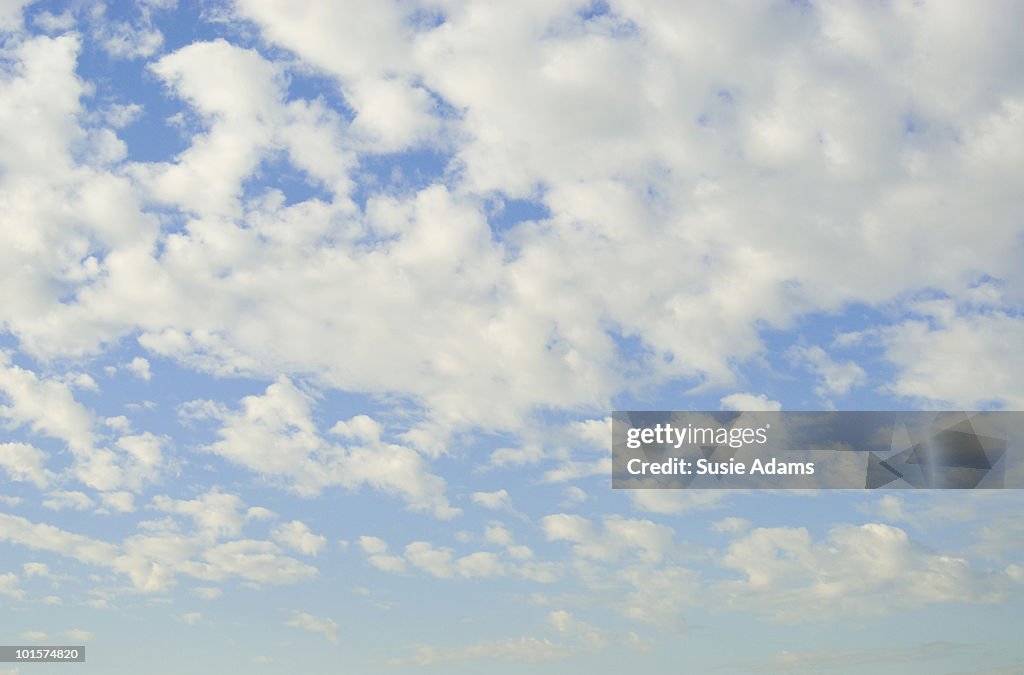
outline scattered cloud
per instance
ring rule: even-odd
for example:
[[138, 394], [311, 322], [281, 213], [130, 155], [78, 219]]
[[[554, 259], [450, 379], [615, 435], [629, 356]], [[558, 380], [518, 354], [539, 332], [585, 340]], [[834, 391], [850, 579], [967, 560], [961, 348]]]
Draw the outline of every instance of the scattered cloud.
[[285, 625], [296, 628], [323, 635], [326, 639], [333, 643], [337, 643], [338, 624], [333, 620], [325, 617], [318, 617], [308, 613], [296, 611], [292, 613], [292, 615], [285, 623]]

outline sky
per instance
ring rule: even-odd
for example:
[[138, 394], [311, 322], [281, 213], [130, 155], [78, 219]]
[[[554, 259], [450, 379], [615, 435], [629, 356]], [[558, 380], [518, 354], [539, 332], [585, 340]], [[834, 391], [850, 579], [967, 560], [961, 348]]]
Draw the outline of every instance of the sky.
[[1022, 410], [1024, 402], [1024, 3], [1008, 1], [765, 2], [382, 0], [144, 0], [120, 3], [0, 0], [0, 643], [87, 645], [85, 664], [0, 666], [0, 673], [480, 673], [652, 672], [1023, 673], [1024, 499], [1018, 491], [612, 490], [609, 417], [614, 410]]

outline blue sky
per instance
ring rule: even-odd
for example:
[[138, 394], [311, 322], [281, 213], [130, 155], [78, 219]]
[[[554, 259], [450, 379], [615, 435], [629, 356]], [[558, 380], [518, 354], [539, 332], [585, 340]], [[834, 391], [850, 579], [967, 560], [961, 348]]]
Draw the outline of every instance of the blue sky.
[[[1022, 235], [1024, 148], [1024, 71], [1020, 65], [1020, 3], [860, 3], [458, 2], [35, 2], [0, 0], [0, 595], [3, 644], [87, 644], [83, 673], [576, 672], [1020, 672], [1024, 659], [1016, 634], [1024, 579], [1019, 492], [835, 492], [611, 491], [611, 410], [1021, 409], [1024, 405]], [[45, 671], [10, 665], [1, 674]]]

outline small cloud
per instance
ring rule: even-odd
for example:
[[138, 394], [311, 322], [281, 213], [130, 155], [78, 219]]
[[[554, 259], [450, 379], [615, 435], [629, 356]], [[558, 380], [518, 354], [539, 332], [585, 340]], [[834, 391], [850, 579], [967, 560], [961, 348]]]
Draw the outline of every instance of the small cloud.
[[48, 639], [48, 634], [43, 631], [29, 630], [31, 631], [24, 631], [18, 634], [18, 637], [24, 640], [33, 641], [40, 641]]
[[276, 527], [272, 530], [271, 537], [276, 541], [302, 554], [316, 556], [321, 549], [327, 544], [327, 538], [313, 533], [307, 525], [297, 520]]
[[308, 613], [295, 611], [292, 615], [285, 623], [288, 626], [312, 632], [321, 634], [333, 643], [337, 643], [337, 634], [338, 626], [336, 622], [329, 618], [323, 617], [318, 617]]
[[678, 514], [720, 508], [727, 495], [725, 491], [671, 490], [658, 490], [631, 490], [629, 496], [635, 507], [643, 511], [664, 514]]
[[42, 11], [33, 18], [33, 23], [47, 33], [55, 33], [67, 31], [75, 27], [76, 20], [68, 10], [58, 15], [52, 13], [48, 11]]
[[512, 512], [513, 508], [507, 490], [503, 489], [492, 492], [474, 492], [471, 496], [471, 500], [478, 505], [491, 510], [499, 510]]
[[852, 361], [839, 362], [834, 360], [819, 346], [795, 347], [789, 350], [788, 354], [795, 363], [802, 365], [817, 376], [818, 382], [815, 391], [818, 396], [824, 398], [830, 395], [845, 395], [854, 387], [867, 383], [867, 375], [863, 368]]
[[559, 504], [564, 507], [578, 505], [586, 502], [589, 498], [585, 490], [577, 486], [568, 486], [562, 491], [566, 498]]
[[148, 360], [142, 357], [135, 357], [126, 367], [132, 374], [141, 379], [147, 381], [151, 380], [152, 376], [150, 368], [150, 364]]
[[198, 587], [192, 590], [192, 594], [202, 599], [211, 600], [221, 597], [223, 593], [221, 589], [214, 587]]
[[90, 509], [95, 505], [92, 499], [87, 495], [78, 491], [56, 491], [50, 493], [49, 497], [42, 502], [44, 507], [53, 510], [71, 510], [82, 511]]
[[128, 418], [124, 416], [107, 417], [103, 421], [104, 425], [118, 432], [127, 432], [131, 430], [131, 424]]
[[765, 394], [755, 394], [744, 392], [739, 392], [720, 398], [720, 406], [722, 410], [737, 411], [780, 411], [783, 405], [778, 401], [770, 399]]
[[48, 566], [44, 563], [31, 562], [23, 564], [23, 568], [26, 577], [30, 578], [35, 576], [46, 577], [50, 576], [50, 572]]
[[16, 599], [20, 599], [24, 597], [25, 593], [20, 587], [20, 580], [17, 575], [10, 573], [0, 574], [0, 595]]
[[388, 554], [388, 544], [383, 540], [377, 537], [371, 536], [361, 536], [358, 541], [359, 546], [366, 555], [369, 563], [378, 569], [382, 571], [394, 573], [402, 573], [405, 569], [405, 560], [401, 557]]
[[713, 531], [721, 533], [739, 533], [744, 532], [750, 529], [751, 523], [745, 519], [737, 517], [731, 516], [712, 523], [710, 527]]
[[99, 391], [99, 387], [95, 380], [88, 374], [84, 373], [79, 373], [71, 376], [67, 379], [67, 383], [73, 387], [80, 389], [91, 391]]
[[116, 492], [104, 493], [99, 496], [104, 506], [114, 511], [121, 513], [130, 513], [135, 511], [134, 498], [131, 492], [121, 491]]
[[202, 617], [200, 612], [190, 612], [184, 614], [180, 616], [181, 621], [189, 625], [195, 625], [200, 622]]
[[90, 640], [94, 637], [94, 633], [85, 630], [77, 629], [71, 629], [64, 632], [64, 636], [72, 640], [80, 642], [86, 642]]
[[371, 555], [387, 553], [388, 548], [387, 543], [382, 539], [372, 536], [361, 536], [358, 541], [359, 545], [366, 554]]

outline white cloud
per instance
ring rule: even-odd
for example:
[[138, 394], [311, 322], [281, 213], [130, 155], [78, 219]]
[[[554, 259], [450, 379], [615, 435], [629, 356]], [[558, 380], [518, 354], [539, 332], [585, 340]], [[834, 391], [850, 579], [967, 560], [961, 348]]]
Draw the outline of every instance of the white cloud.
[[496, 553], [482, 551], [466, 555], [455, 561], [455, 569], [460, 576], [467, 578], [486, 578], [504, 575], [507, 570]]
[[716, 591], [728, 599], [728, 604], [784, 621], [809, 621], [855, 615], [878, 615], [900, 608], [913, 608], [948, 602], [985, 603], [998, 601], [1005, 594], [1007, 577], [1004, 572], [978, 569], [965, 559], [930, 551], [912, 541], [902, 529], [888, 525], [870, 523], [859, 526], [841, 524], [832, 527], [824, 540], [814, 541], [807, 529], [786, 527], [754, 529], [737, 538], [721, 557], [721, 564], [742, 574], [744, 579], [720, 583]]
[[372, 555], [385, 553], [388, 549], [387, 543], [383, 540], [377, 537], [369, 536], [361, 536], [359, 539], [359, 544], [365, 554]]
[[[544, 570], [534, 570], [527, 564], [519, 568], [504, 561], [500, 555], [490, 551], [478, 551], [459, 556], [450, 548], [436, 546], [428, 541], [414, 541], [405, 546], [403, 556], [390, 555], [388, 544], [378, 537], [362, 536], [359, 541], [369, 563], [380, 570], [393, 573], [403, 573], [409, 567], [423, 571], [435, 577], [444, 579], [461, 578], [488, 578], [502, 576], [514, 572], [527, 578], [533, 573], [540, 576]], [[517, 560], [528, 560], [533, 555], [529, 548], [515, 545], [509, 533], [498, 526], [490, 526], [488, 530], [487, 540], [504, 548], [506, 554]]]
[[100, 498], [104, 506], [118, 513], [130, 513], [135, 511], [134, 496], [131, 492], [123, 491], [115, 492], [101, 493]]
[[406, 566], [405, 561], [402, 557], [388, 554], [389, 546], [384, 540], [377, 537], [364, 535], [359, 537], [358, 543], [363, 552], [368, 556], [368, 562], [375, 567], [383, 571], [394, 573], [399, 573], [404, 572]]
[[562, 491], [565, 496], [564, 501], [559, 505], [564, 506], [571, 506], [585, 503], [588, 499], [587, 493], [581, 488], [577, 486], [568, 486]]
[[291, 558], [281, 555], [280, 549], [271, 542], [251, 540], [239, 540], [220, 544], [204, 552], [203, 557], [209, 566], [196, 571], [199, 578], [219, 580], [235, 575], [254, 582], [270, 584], [289, 584], [317, 577], [317, 569]]
[[181, 621], [189, 625], [195, 625], [201, 622], [202, 616], [200, 612], [189, 612], [184, 614], [180, 616]]
[[74, 451], [86, 451], [92, 449], [95, 439], [92, 428], [94, 422], [92, 413], [76, 401], [67, 384], [51, 379], [41, 379], [34, 373], [11, 363], [9, 353], [0, 351], [0, 389], [8, 398], [8, 404], [0, 408], [0, 414], [14, 424], [31, 426], [34, 431], [65, 441]]
[[328, 486], [339, 485], [355, 490], [365, 485], [402, 497], [411, 509], [428, 512], [440, 518], [450, 518], [460, 513], [446, 500], [444, 480], [428, 471], [426, 461], [414, 450], [382, 440], [374, 421], [362, 415], [347, 422], [348, 426], [333, 426], [335, 434], [352, 436], [352, 429], [361, 429], [354, 445], [344, 447], [329, 443], [320, 434], [313, 421], [309, 397], [285, 377], [268, 386], [264, 395], [244, 397], [240, 412], [230, 412], [213, 408], [209, 411], [224, 423], [218, 431], [220, 439], [209, 446], [208, 450], [278, 481], [303, 496], [312, 497]]
[[135, 357], [127, 364], [126, 368], [137, 377], [143, 380], [148, 381], [153, 377], [150, 369], [150, 364], [148, 360], [142, 357]]
[[644, 511], [663, 514], [678, 514], [720, 508], [728, 495], [726, 492], [709, 490], [631, 490], [629, 496], [635, 507]]
[[60, 510], [69, 509], [81, 511], [87, 510], [93, 508], [95, 504], [93, 500], [86, 494], [78, 491], [54, 491], [49, 493], [47, 497], [42, 503], [44, 507], [54, 510]]
[[399, 556], [382, 554], [368, 555], [368, 562], [376, 568], [382, 571], [392, 573], [403, 573], [406, 569], [406, 560]]
[[69, 639], [80, 642], [86, 642], [90, 640], [94, 637], [94, 633], [80, 629], [71, 629], [64, 631], [63, 635]]
[[405, 548], [405, 558], [413, 566], [439, 578], [452, 578], [455, 574], [455, 568], [453, 564], [453, 551], [448, 548], [438, 548], [429, 542], [421, 541], [409, 543]]
[[886, 357], [899, 369], [890, 390], [895, 394], [915, 400], [935, 402], [957, 408], [974, 409], [996, 403], [1009, 409], [1024, 408], [1024, 385], [1016, 375], [1024, 366], [1024, 356], [1012, 346], [1024, 339], [1024, 319], [998, 311], [963, 314], [941, 315], [936, 308], [930, 308], [931, 322], [917, 319], [904, 322], [882, 332], [881, 337]]
[[610, 644], [610, 636], [605, 632], [577, 618], [565, 610], [555, 610], [550, 613], [548, 617], [549, 622], [559, 634], [569, 636], [578, 636], [592, 649], [602, 649]]
[[755, 394], [744, 392], [739, 392], [720, 398], [720, 405], [723, 410], [744, 411], [779, 411], [783, 408], [780, 402], [770, 399], [764, 394]]
[[0, 465], [6, 472], [11, 480], [31, 482], [41, 489], [47, 487], [53, 477], [53, 473], [45, 468], [47, 456], [45, 452], [28, 444], [22, 443], [1, 443], [0, 448]]
[[572, 423], [569, 428], [579, 439], [583, 441], [592, 449], [598, 451], [605, 451], [610, 447], [611, 443], [612, 424], [611, 417], [606, 417], [601, 419], [591, 419]]
[[22, 14], [23, 10], [27, 5], [31, 4], [32, 0], [4, 0], [0, 5], [0, 32], [12, 32], [22, 28]]
[[[165, 162], [124, 161], [127, 146], [117, 133], [139, 110], [101, 110], [78, 59], [82, 40], [93, 39], [115, 57], [157, 56], [163, 39], [148, 17], [84, 36], [14, 37], [4, 43], [0, 87], [0, 296], [5, 297], [3, 329], [39, 366], [36, 374], [6, 352], [0, 362], [3, 422], [65, 443], [75, 456], [68, 476], [96, 492], [57, 481], [44, 452], [19, 442], [0, 446], [0, 463], [13, 479], [62, 488], [43, 497], [45, 507], [133, 511], [137, 493], [164, 476], [170, 439], [130, 431], [127, 421], [97, 425], [84, 375], [52, 370], [135, 338], [147, 351], [214, 374], [281, 378], [235, 408], [211, 404], [205, 413], [219, 425], [208, 450], [306, 498], [336, 487], [379, 490], [439, 519], [457, 515], [432, 464], [466, 428], [523, 435], [490, 456], [493, 468], [544, 464], [542, 481], [567, 481], [607, 472], [607, 421], [598, 417], [620, 393], [643, 393], [677, 380], [735, 391], [742, 364], [765, 353], [761, 332], [791, 328], [802, 314], [831, 316], [851, 305], [911, 309], [921, 317], [862, 333], [879, 341], [897, 373], [887, 391], [911, 399], [965, 407], [1020, 406], [1020, 228], [1023, 110], [1016, 64], [1018, 6], [830, 5], [767, 4], [738, 14], [729, 6], [620, 1], [605, 15], [585, 21], [573, 3], [449, 4], [439, 27], [417, 24], [412, 4], [299, 7], [287, 2], [238, 2], [221, 11], [251, 18], [273, 49], [245, 49], [222, 40], [192, 44], [154, 60], [151, 71], [189, 108], [180, 116], [187, 148]], [[890, 592], [899, 606], [998, 596], [1003, 578], [1020, 578], [1012, 563], [987, 576], [959, 558], [922, 551], [882, 525], [833, 529], [824, 542], [786, 529], [758, 530], [728, 517], [711, 528], [738, 537], [721, 560], [746, 579], [726, 586], [737, 602], [779, 619], [786, 590], [812, 614], [832, 608], [867, 614]], [[154, 497], [161, 519], [116, 544], [3, 514], [0, 538], [127, 575], [137, 590], [164, 592], [180, 578], [268, 583], [310, 580], [318, 570], [283, 553], [316, 554], [326, 541], [298, 521], [270, 527], [272, 540], [238, 539], [251, 522], [274, 514], [215, 489], [190, 498]], [[640, 580], [677, 550], [673, 528], [648, 520], [555, 514], [540, 521], [547, 539], [567, 543], [581, 576], [622, 562], [627, 616], [646, 621], [675, 616], [694, 579], [671, 564], [655, 582]], [[501, 550], [464, 553], [419, 540], [394, 555], [380, 538], [358, 540], [371, 565], [391, 573], [414, 569], [445, 578], [517, 575], [538, 581], [556, 574], [519, 547], [505, 527], [489, 525], [483, 538]], [[431, 149], [454, 154], [444, 176], [419, 188], [357, 175], [381, 153]], [[416, 662], [561, 657], [563, 646], [527, 638], [417, 651]], [[299, 376], [318, 387], [379, 395], [387, 425], [364, 414], [324, 426]], [[819, 396], [845, 395], [868, 380], [861, 366], [808, 346], [792, 352], [819, 379]], [[299, 204], [260, 186], [264, 162], [281, 159], [323, 191]], [[722, 495], [645, 492], [629, 496], [635, 508], [667, 516], [717, 506]], [[333, 77], [351, 110], [333, 111], [325, 100], [288, 100], [289, 77], [311, 73]], [[511, 197], [537, 198], [551, 214], [498, 231], [487, 220], [490, 201]], [[553, 408], [591, 418], [562, 427], [555, 448], [540, 442], [530, 413]], [[739, 392], [720, 398], [722, 408], [779, 408], [763, 394]], [[1011, 529], [979, 530], [977, 545], [997, 558]], [[507, 491], [469, 492], [476, 506], [512, 510]], [[23, 2], [0, 6], [0, 31], [20, 28]], [[916, 517], [904, 502], [886, 498], [877, 507], [893, 519]], [[75, 17], [37, 13], [42, 28], [66, 31]], [[975, 285], [981, 271], [1002, 281], [1002, 295]], [[949, 299], [930, 304], [906, 299], [923, 288]], [[126, 369], [147, 380], [148, 360], [137, 356]], [[858, 551], [880, 552], [865, 575]], [[568, 632], [572, 617], [562, 609], [551, 623]], [[570, 486], [567, 503], [583, 504], [587, 492]], [[160, 231], [156, 210], [181, 224]], [[929, 583], [890, 570], [896, 561]]]
[[740, 533], [746, 531], [751, 527], [751, 523], [745, 519], [733, 515], [711, 523], [711, 529], [716, 532], [727, 533]]
[[542, 481], [553, 483], [565, 482], [595, 475], [611, 475], [612, 467], [611, 458], [607, 457], [593, 461], [583, 462], [570, 460], [561, 462], [556, 468], [546, 471], [542, 476]]
[[491, 510], [506, 511], [514, 511], [507, 490], [502, 489], [491, 492], [475, 492], [471, 494], [471, 499], [474, 503]]
[[25, 592], [20, 587], [20, 580], [18, 576], [12, 573], [4, 573], [0, 575], [0, 594], [12, 598], [18, 599], [23, 597]]
[[790, 352], [795, 360], [806, 365], [813, 372], [819, 377], [819, 384], [815, 391], [819, 396], [824, 397], [835, 395], [845, 395], [855, 386], [863, 385], [867, 380], [867, 375], [863, 368], [852, 361], [838, 362], [832, 359], [820, 346], [794, 347]]
[[164, 512], [188, 516], [195, 523], [199, 536], [209, 540], [215, 540], [227, 537], [238, 536], [249, 519], [248, 510], [243, 516], [244, 502], [236, 495], [222, 492], [216, 487], [191, 500], [176, 500], [161, 495], [153, 498], [153, 507]]
[[936, 660], [945, 659], [961, 654], [966, 655], [976, 649], [975, 645], [957, 644], [939, 641], [934, 641], [926, 644], [878, 648], [862, 647], [854, 649], [823, 649], [800, 651], [782, 651], [766, 662], [748, 665], [750, 669], [775, 672], [820, 672], [828, 670], [872, 666], [871, 670], [899, 670], [898, 664], [921, 664]]
[[0, 391], [7, 395], [8, 405], [0, 406], [0, 417], [5, 418], [14, 426], [26, 425], [36, 432], [64, 441], [75, 457], [74, 475], [88, 486], [104, 491], [122, 488], [137, 491], [145, 484], [156, 479], [163, 467], [162, 447], [167, 440], [148, 433], [120, 436], [111, 447], [101, 447], [94, 429], [96, 418], [92, 412], [77, 401], [67, 383], [54, 378], [41, 378], [35, 373], [12, 364], [8, 352], [0, 352]]
[[44, 563], [30, 562], [23, 565], [26, 577], [30, 578], [34, 576], [48, 577], [50, 574], [48, 566]]
[[626, 557], [634, 557], [647, 562], [656, 562], [661, 560], [672, 550], [675, 533], [671, 527], [648, 520], [626, 519], [619, 516], [606, 516], [599, 527], [581, 515], [555, 514], [542, 517], [541, 527], [548, 540], [572, 542], [575, 555], [580, 557], [605, 562], [614, 562]]
[[[216, 373], [318, 373], [324, 386], [406, 396], [445, 427], [518, 429], [536, 406], [602, 410], [619, 391], [683, 378], [723, 385], [734, 382], [737, 368], [762, 351], [761, 329], [786, 327], [805, 312], [832, 312], [851, 302], [884, 303], [924, 287], [962, 294], [984, 260], [987, 274], [1016, 283], [1017, 144], [1022, 116], [1018, 93], [1001, 64], [1013, 62], [1015, 9], [996, 7], [964, 16], [949, 8], [761, 8], [738, 19], [726, 7], [706, 9], [624, 2], [604, 16], [585, 21], [566, 3], [482, 11], [474, 4], [449, 8], [440, 27], [418, 25], [402, 6], [379, 10], [356, 29], [341, 10], [246, 1], [229, 10], [254, 21], [266, 40], [296, 53], [291, 64], [218, 40], [193, 44], [156, 59], [152, 71], [201, 118], [184, 151], [170, 161], [103, 168], [74, 144], [111, 136], [81, 125], [81, 96], [89, 86], [74, 74], [79, 37], [26, 39], [13, 48], [4, 93], [4, 193], [29, 196], [12, 204], [13, 218], [38, 224], [32, 246], [3, 246], [10, 281], [11, 329], [34, 355], [81, 355], [136, 333], [146, 349]], [[430, 148], [434, 144], [455, 154], [445, 181], [410, 194], [374, 187], [363, 214], [350, 201], [360, 158], [384, 151]], [[269, 194], [243, 194], [263, 161], [279, 155], [326, 188], [327, 197], [289, 205]], [[491, 195], [539, 197], [551, 211], [543, 226], [527, 222], [492, 236], [482, 201]], [[336, 79], [355, 119], [351, 122], [322, 101], [287, 100], [287, 76], [312, 70]], [[190, 213], [181, 229], [162, 234], [144, 212], [155, 201]], [[850, 369], [823, 377], [823, 387], [853, 387], [859, 377]], [[950, 21], [961, 27], [951, 54], [934, 47]], [[437, 309], [410, 335], [401, 322], [427, 305]], [[976, 219], [990, 224], [980, 241], [963, 225]], [[624, 355], [612, 335], [637, 340], [639, 349]], [[352, 297], [346, 291], [368, 280], [373, 292]], [[338, 334], [347, 336], [346, 349], [331, 349]], [[922, 130], [907, 132], [909, 110]], [[15, 114], [22, 109], [46, 110], [38, 117]]]
[[415, 648], [415, 653], [410, 657], [390, 660], [393, 665], [414, 665], [426, 667], [455, 663], [479, 661], [501, 661], [517, 663], [539, 663], [566, 659], [574, 653], [574, 648], [547, 640], [530, 637], [520, 637], [494, 641], [482, 641], [459, 647], [449, 647], [445, 648], [422, 645]]
[[181, 535], [174, 528], [158, 530], [153, 534], [136, 534], [117, 544], [94, 539], [43, 523], [35, 523], [18, 516], [0, 514], [0, 541], [7, 541], [32, 549], [52, 552], [91, 565], [112, 570], [128, 576], [136, 590], [148, 593], [163, 592], [176, 583], [176, 576], [182, 574], [209, 582], [235, 577], [259, 584], [289, 584], [317, 577], [317, 569], [282, 554], [281, 549], [272, 542], [244, 538], [215, 544], [208, 538]]
[[313, 533], [306, 524], [296, 520], [275, 527], [271, 532], [271, 537], [276, 541], [300, 553], [315, 556], [326, 544], [326, 537]]
[[198, 110], [210, 123], [209, 132], [195, 135], [192, 145], [173, 162], [161, 165], [137, 165], [136, 169], [159, 200], [179, 204], [187, 210], [203, 213], [223, 214], [237, 212], [237, 198], [243, 178], [255, 169], [261, 157], [272, 144], [274, 117], [283, 113], [280, 69], [263, 59], [256, 51], [236, 47], [221, 39], [210, 42], [196, 42], [164, 56], [150, 66], [153, 72]]
[[324, 617], [318, 617], [308, 613], [295, 611], [292, 615], [285, 623], [288, 626], [312, 632], [321, 634], [332, 643], [337, 643], [337, 637], [338, 625], [334, 620]]

